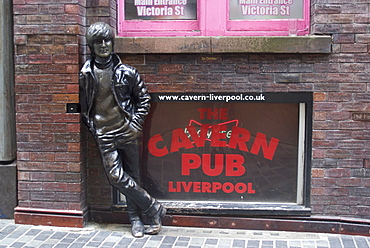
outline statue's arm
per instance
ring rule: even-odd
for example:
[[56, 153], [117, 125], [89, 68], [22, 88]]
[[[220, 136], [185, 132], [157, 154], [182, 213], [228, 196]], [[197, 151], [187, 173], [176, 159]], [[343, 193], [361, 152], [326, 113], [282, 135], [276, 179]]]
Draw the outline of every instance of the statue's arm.
[[134, 114], [132, 118], [132, 124], [136, 129], [141, 130], [143, 126], [145, 118], [148, 115], [150, 107], [150, 96], [144, 82], [141, 78], [140, 73], [139, 75], [138, 71], [134, 70], [133, 74], [133, 78], [132, 97], [134, 97], [134, 104], [135, 102], [134, 110]]
[[88, 82], [89, 78], [87, 74], [82, 70], [81, 71], [79, 75], [80, 98], [81, 114], [81, 118], [82, 122], [84, 122], [90, 130], [94, 127], [93, 126], [87, 112], [88, 112], [88, 87]]

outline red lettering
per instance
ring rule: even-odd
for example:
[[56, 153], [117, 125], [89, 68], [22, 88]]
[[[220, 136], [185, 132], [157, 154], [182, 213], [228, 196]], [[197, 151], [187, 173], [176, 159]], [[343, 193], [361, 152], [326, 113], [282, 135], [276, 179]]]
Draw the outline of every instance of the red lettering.
[[236, 183], [235, 185], [231, 182], [227, 182], [223, 183], [219, 182], [191, 182], [180, 181], [176, 182], [176, 189], [174, 186], [174, 182], [169, 180], [168, 185], [168, 192], [183, 192], [190, 193], [188, 192], [201, 193], [217, 193], [217, 191], [221, 190], [225, 193], [230, 193], [234, 192], [242, 194], [246, 192], [249, 194], [255, 194], [255, 190], [253, 190], [251, 183], [246, 184], [242, 182]]
[[242, 183], [240, 182], [236, 184], [235, 187], [235, 191], [238, 193], [245, 193], [247, 191], [247, 187], [245, 183]]
[[228, 145], [230, 148], [234, 149], [238, 146], [241, 151], [245, 151], [248, 152], [248, 147], [247, 149], [246, 142], [248, 142], [250, 139], [250, 132], [247, 130], [246, 129], [234, 126], [233, 128], [232, 126], [232, 131]]
[[226, 147], [226, 141], [220, 139], [226, 139], [226, 126], [224, 125], [213, 125], [212, 128], [212, 133], [211, 146], [214, 147]]
[[176, 192], [176, 188], [173, 187], [173, 183], [174, 182], [170, 181], [168, 183], [168, 191], [171, 192]]
[[196, 154], [188, 154], [184, 153], [182, 154], [181, 171], [181, 175], [190, 175], [190, 170], [193, 169], [199, 168], [201, 164], [201, 157]]
[[240, 176], [244, 175], [245, 171], [245, 167], [243, 165], [244, 161], [244, 157], [242, 155], [236, 154], [227, 154], [226, 157], [226, 169], [225, 176]]
[[225, 193], [230, 193], [234, 191], [234, 186], [231, 182], [227, 182], [223, 184], [222, 189]]
[[203, 154], [202, 157], [202, 169], [205, 174], [209, 176], [217, 176], [221, 174], [223, 170], [224, 164], [223, 166], [224, 159], [224, 155], [222, 154], [215, 154], [215, 159], [214, 168], [211, 168], [211, 154]]
[[261, 148], [262, 148], [262, 151], [264, 158], [271, 160], [272, 160], [276, 150], [277, 146], [280, 140], [272, 137], [269, 144], [267, 144], [267, 139], [265, 134], [258, 132], [256, 136], [250, 152], [251, 153], [257, 155], [258, 155]]
[[189, 149], [193, 148], [193, 146], [191, 142], [188, 138], [183, 129], [179, 128], [172, 131], [172, 132], [171, 148], [170, 153], [179, 151], [180, 148], [184, 148]]
[[200, 113], [200, 119], [205, 119], [205, 116], [206, 108], [198, 108], [198, 112]]
[[188, 126], [187, 129], [193, 141], [197, 148], [198, 147], [204, 147], [207, 136], [207, 133], [210, 126], [209, 124], [206, 124], [201, 126], [201, 129], [199, 133], [199, 137], [194, 126]]
[[200, 193], [201, 192], [200, 185], [201, 187], [201, 183], [199, 182], [194, 182], [193, 185], [193, 192]]
[[164, 147], [160, 149], [157, 147], [157, 143], [164, 140], [160, 134], [157, 134], [150, 138], [148, 142], [148, 149], [150, 153], [154, 156], [158, 157], [162, 157], [168, 154], [169, 153], [167, 148], [165, 145]]
[[227, 114], [228, 109], [226, 108], [220, 108], [220, 113], [219, 111], [220, 114], [219, 115], [221, 120], [227, 120], [228, 119]]
[[207, 119], [218, 119], [218, 109], [216, 109], [212, 110], [211, 108], [207, 108]]
[[183, 182], [181, 182], [182, 186], [184, 190], [184, 192], [190, 192], [190, 190], [193, 184], [193, 182], [187, 182], [189, 183]]
[[252, 183], [248, 183], [248, 192], [246, 193], [253, 194], [255, 193], [255, 190], [252, 189], [253, 185]]
[[222, 184], [219, 182], [212, 182], [212, 193], [216, 193], [218, 190], [222, 188]]
[[211, 183], [209, 182], [202, 182], [202, 193], [211, 193]]

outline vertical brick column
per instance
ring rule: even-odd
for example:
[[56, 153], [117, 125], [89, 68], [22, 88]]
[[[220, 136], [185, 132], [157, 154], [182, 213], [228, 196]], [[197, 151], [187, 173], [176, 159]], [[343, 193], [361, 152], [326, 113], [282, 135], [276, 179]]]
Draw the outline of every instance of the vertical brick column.
[[78, 103], [79, 92], [78, 81], [78, 75], [81, 61], [79, 53], [83, 53], [82, 45], [86, 11], [85, 1], [79, 0], [62, 0], [58, 1], [44, 0], [27, 1], [23, 0], [13, 0], [15, 45], [15, 71], [17, 150], [18, 188], [18, 203], [15, 214], [15, 223], [82, 227], [86, 220], [87, 212], [85, 178], [85, 170], [82, 147], [80, 115], [76, 113], [67, 113], [66, 103]]

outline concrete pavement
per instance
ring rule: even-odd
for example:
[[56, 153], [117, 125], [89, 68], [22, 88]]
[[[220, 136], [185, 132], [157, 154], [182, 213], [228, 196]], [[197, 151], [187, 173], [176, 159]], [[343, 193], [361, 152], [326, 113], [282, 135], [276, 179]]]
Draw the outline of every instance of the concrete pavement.
[[122, 248], [126, 247], [135, 248], [149, 247], [154, 248], [160, 247], [167, 248], [171, 247], [182, 248], [224, 248], [229, 247], [242, 248], [370, 248], [370, 237], [332, 234], [293, 232], [271, 231], [261, 231], [230, 229], [193, 228], [164, 226], [160, 234], [153, 236], [146, 236], [142, 238], [136, 239], [131, 236], [129, 225], [108, 224], [106, 225], [90, 223], [84, 228], [72, 228], [41, 226], [23, 225], [14, 224], [14, 220], [0, 219], [0, 248], [10, 247], [19, 248], [33, 248], [37, 247], [44, 248], [77, 248], [81, 247]]

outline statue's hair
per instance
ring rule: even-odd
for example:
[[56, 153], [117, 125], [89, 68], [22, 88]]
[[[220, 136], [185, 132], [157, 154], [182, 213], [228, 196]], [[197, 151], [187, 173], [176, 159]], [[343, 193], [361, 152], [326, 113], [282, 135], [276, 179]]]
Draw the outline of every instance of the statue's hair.
[[93, 47], [94, 41], [99, 40], [105, 39], [110, 40], [114, 43], [114, 39], [115, 35], [113, 29], [107, 24], [103, 22], [98, 22], [91, 24], [87, 31], [86, 37], [87, 41], [87, 43], [92, 53], [94, 53], [94, 51]]

